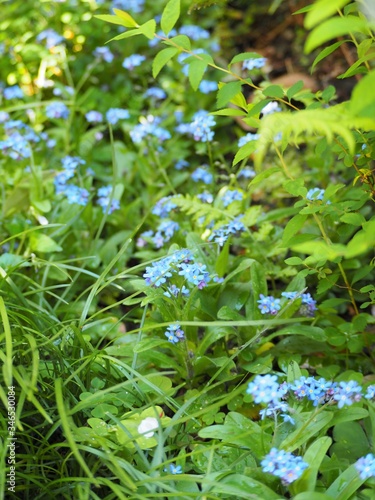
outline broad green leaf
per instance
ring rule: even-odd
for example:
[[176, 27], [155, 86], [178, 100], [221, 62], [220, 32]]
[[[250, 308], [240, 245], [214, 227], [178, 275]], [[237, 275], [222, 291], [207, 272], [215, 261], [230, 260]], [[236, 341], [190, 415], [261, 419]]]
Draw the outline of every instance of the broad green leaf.
[[236, 154], [233, 161], [232, 165], [235, 165], [242, 160], [247, 157], [248, 157], [256, 150], [257, 146], [257, 141], [252, 141], [247, 143], [241, 147], [240, 148]]
[[310, 438], [314, 436], [322, 429], [332, 420], [333, 416], [333, 412], [324, 411], [315, 415], [312, 411], [310, 414], [305, 415], [305, 421], [301, 422], [296, 430], [292, 433], [281, 443], [280, 447], [288, 451], [292, 452], [307, 442]]
[[180, 0], [169, 0], [167, 4], [162, 13], [161, 22], [161, 28], [166, 35], [172, 30], [176, 23], [180, 15]]
[[243, 110], [239, 109], [231, 108], [224, 108], [211, 113], [212, 115], [221, 116], [238, 116], [242, 117], [246, 116], [246, 114]]
[[354, 465], [352, 465], [342, 473], [338, 477], [333, 483], [326, 491], [327, 495], [336, 500], [349, 500], [352, 496], [362, 485], [366, 481], [361, 479], [357, 470]]
[[154, 19], [148, 21], [142, 25], [139, 26], [139, 31], [143, 34], [149, 39], [151, 40], [154, 38], [156, 27], [156, 23]]
[[140, 28], [136, 28], [116, 36], [109, 40], [109, 42], [117, 40], [120, 40], [133, 37], [136, 36], [140, 35], [143, 33], [138, 29]]
[[197, 90], [205, 72], [207, 68], [207, 62], [203, 60], [193, 60], [189, 65], [188, 75], [190, 83], [192, 87], [195, 92]]
[[95, 15], [94, 17], [100, 20], [114, 24], [119, 25], [126, 27], [137, 27], [137, 25], [134, 21], [134, 24], [131, 24], [125, 20], [117, 16], [109, 15]]
[[354, 115], [366, 117], [373, 117], [375, 114], [375, 96], [374, 92], [375, 84], [375, 71], [372, 71], [358, 82], [353, 91], [351, 98], [349, 102], [349, 109]]
[[32, 251], [46, 253], [55, 252], [59, 252], [63, 250], [61, 246], [56, 243], [52, 238], [46, 235], [39, 233], [35, 232], [30, 235], [30, 247]]
[[366, 220], [362, 214], [353, 212], [351, 213], [347, 213], [342, 216], [341, 216], [340, 220], [345, 223], [350, 224], [356, 226], [362, 226], [362, 224], [366, 222]]
[[303, 226], [308, 217], [307, 215], [299, 214], [297, 214], [291, 219], [289, 221], [286, 225], [283, 233], [282, 242], [283, 245], [287, 245], [289, 240], [296, 234], [299, 232], [299, 231]]
[[315, 2], [312, 9], [307, 13], [304, 24], [307, 29], [311, 29], [312, 28], [326, 19], [337, 13], [339, 9], [340, 9], [352, 0], [329, 0], [327, 3], [327, 0], [320, 0]]
[[299, 364], [294, 361], [292, 361], [288, 364], [287, 381], [290, 385], [291, 384], [296, 380], [300, 378], [302, 375], [299, 365]]
[[191, 44], [189, 38], [185, 35], [178, 35], [176, 36], [171, 38], [163, 41], [164, 44], [169, 45], [175, 46], [185, 50], [186, 51], [190, 51], [191, 49]]
[[324, 22], [314, 29], [307, 39], [305, 46], [305, 51], [307, 54], [319, 46], [334, 38], [345, 35], [358, 32], [367, 33], [368, 27], [366, 21], [355, 16], [349, 15], [345, 17], [335, 17]]
[[277, 173], [281, 172], [281, 168], [279, 167], [272, 167], [268, 169], [263, 171], [256, 175], [256, 176], [249, 184], [249, 186], [257, 184], [261, 182], [269, 177], [274, 174]]
[[311, 491], [306, 491], [308, 492], [303, 492], [293, 497], [293, 500], [333, 500], [333, 497], [328, 495], [324, 493], [313, 492]]
[[286, 94], [289, 100], [291, 99], [303, 88], [304, 84], [302, 80], [299, 80], [287, 90]]
[[294, 196], [299, 197], [297, 196], [305, 197], [307, 193], [307, 189], [304, 186], [304, 179], [302, 178], [298, 178], [300, 179], [286, 181], [283, 186], [287, 192], [293, 195]]
[[110, 413], [113, 415], [117, 415], [118, 411], [117, 407], [113, 405], [105, 403], [101, 404], [99, 404], [95, 406], [95, 407], [91, 412], [92, 416], [99, 419], [102, 418], [108, 418], [108, 413]]
[[262, 90], [263, 94], [267, 97], [276, 98], [282, 98], [284, 95], [284, 91], [280, 85], [271, 85]]
[[312, 443], [304, 455], [303, 460], [309, 464], [309, 468], [304, 472], [303, 476], [294, 483], [294, 491], [299, 492], [307, 492], [311, 493], [315, 490], [317, 478], [319, 472], [319, 468], [328, 450], [332, 443], [332, 439], [329, 437], [321, 437]]
[[254, 479], [248, 475], [238, 474], [231, 474], [219, 481], [215, 481], [213, 493], [225, 493], [225, 498], [229, 498], [227, 495], [230, 495], [230, 498], [234, 499], [244, 498], [249, 499], [256, 499], [279, 500], [280, 496], [261, 482]]
[[126, 24], [123, 25], [130, 28], [134, 28], [139, 26], [137, 22], [132, 18], [130, 14], [126, 12], [119, 9], [114, 8], [113, 10], [116, 15], [117, 16], [122, 19], [124, 23], [128, 23]]
[[177, 48], [173, 48], [171, 47], [162, 50], [156, 55], [153, 61], [152, 66], [152, 72], [154, 79], [158, 75], [161, 70], [179, 51]]
[[284, 260], [285, 264], [290, 265], [299, 265], [303, 264], [303, 260], [299, 257], [291, 257]]
[[313, 72], [317, 64], [333, 52], [344, 43], [346, 43], [350, 41], [348, 40], [341, 40], [325, 48], [321, 51], [320, 51], [318, 55], [313, 62], [311, 69], [311, 72]]
[[242, 84], [238, 81], [234, 82], [231, 82], [221, 85], [217, 93], [217, 107], [220, 108], [224, 107], [234, 96], [241, 92], [241, 88]]
[[165, 346], [169, 343], [165, 340], [156, 338], [152, 339], [148, 338], [145, 338], [136, 344], [133, 348], [133, 352], [138, 353], [153, 349], [161, 345]]

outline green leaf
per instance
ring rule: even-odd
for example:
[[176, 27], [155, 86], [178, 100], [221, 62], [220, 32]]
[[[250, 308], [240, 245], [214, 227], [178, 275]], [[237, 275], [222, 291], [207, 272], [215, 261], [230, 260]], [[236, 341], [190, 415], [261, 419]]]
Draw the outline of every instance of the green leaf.
[[175, 46], [175, 45], [184, 50], [189, 51], [191, 50], [191, 44], [189, 38], [185, 35], [178, 35], [176, 36], [171, 38], [163, 41], [164, 44], [169, 45]]
[[371, 71], [370, 73], [360, 80], [354, 88], [351, 98], [349, 102], [349, 109], [354, 115], [366, 117], [373, 117], [375, 114], [375, 96], [374, 92], [375, 84], [375, 71]]
[[301, 478], [294, 483], [294, 491], [307, 492], [313, 495], [316, 485], [317, 477], [319, 472], [319, 468], [328, 450], [332, 443], [332, 439], [329, 437], [322, 437], [314, 441], [303, 456], [304, 461], [309, 464], [309, 468], [304, 473]]
[[156, 23], [154, 19], [148, 21], [142, 25], [139, 26], [139, 31], [143, 34], [149, 39], [151, 40], [154, 38], [156, 27]]
[[[216, 480], [213, 484], [215, 484], [215, 498], [227, 498], [238, 499], [243, 498], [252, 499], [256, 498], [256, 499], [279, 500], [280, 496], [263, 483], [243, 474], [231, 474], [220, 481]], [[217, 492], [225, 494], [225, 497], [216, 497]]]
[[173, 48], [171, 47], [162, 50], [156, 55], [153, 61], [152, 66], [152, 72], [154, 79], [158, 75], [161, 70], [179, 51], [177, 48]]
[[137, 353], [144, 352], [151, 349], [155, 349], [157, 347], [161, 345], [165, 346], [168, 345], [167, 341], [162, 339], [155, 338], [153, 339], [148, 338], [142, 340], [135, 345], [133, 349], [133, 352]]
[[224, 108], [226, 109], [221, 109], [211, 113], [212, 115], [221, 116], [238, 116], [242, 117], [247, 115], [246, 114], [243, 110], [239, 109], [229, 108]]
[[137, 28], [136, 28], [116, 36], [109, 40], [109, 42], [113, 41], [120, 40], [136, 36], [140, 35], [143, 33]]
[[[299, 231], [303, 226], [308, 217], [307, 215], [299, 214], [297, 214], [291, 219], [289, 221], [286, 225], [283, 234], [282, 241], [282, 245], [285, 246], [287, 245], [289, 240], [296, 234], [299, 232]], [[286, 259], [289, 260], [291, 259]]]
[[280, 98], [284, 97], [284, 92], [283, 88], [279, 85], [271, 85], [262, 90], [262, 93], [267, 97], [276, 98]]
[[288, 384], [292, 384], [297, 379], [301, 378], [302, 374], [299, 365], [296, 361], [292, 360], [288, 365], [287, 380]]
[[304, 86], [304, 82], [301, 80], [299, 80], [287, 90], [286, 94], [289, 100], [293, 98], [303, 87]]
[[242, 85], [240, 81], [232, 82], [226, 83], [221, 85], [217, 93], [217, 107], [220, 108], [224, 107], [234, 96], [241, 92], [241, 87]]
[[167, 4], [162, 13], [161, 22], [161, 28], [166, 35], [172, 30], [180, 16], [180, 0], [170, 0]]
[[307, 54], [319, 46], [333, 38], [353, 33], [360, 32], [365, 33], [368, 28], [366, 21], [351, 15], [344, 17], [335, 17], [324, 22], [314, 29], [307, 39], [305, 46], [305, 51]]
[[215, 268], [216, 273], [220, 276], [218, 277], [220, 277], [224, 275], [227, 269], [228, 264], [229, 254], [230, 241], [228, 240], [225, 244], [218, 257], [216, 261]]
[[301, 422], [296, 430], [292, 433], [281, 443], [280, 447], [287, 450], [291, 452], [295, 450], [307, 442], [310, 438], [314, 436], [322, 429], [331, 421], [333, 417], [333, 412], [324, 411], [314, 415], [315, 411], [305, 415], [305, 421]]
[[272, 167], [268, 169], [263, 171], [256, 175], [256, 176], [249, 184], [249, 186], [257, 184], [261, 182], [266, 179], [272, 175], [281, 171], [281, 168], [279, 167]]
[[326, 492], [328, 496], [337, 500], [349, 500], [352, 496], [362, 485], [366, 481], [361, 479], [357, 470], [355, 466], [352, 465], [342, 473], [338, 477], [331, 485]]
[[244, 145], [239, 149], [234, 158], [232, 165], [235, 165], [242, 160], [247, 157], [248, 157], [256, 150], [257, 146], [257, 141], [255, 140], [250, 142], [249, 142]]
[[314, 69], [318, 63], [329, 55], [333, 52], [344, 43], [346, 43], [350, 41], [351, 40], [341, 40], [323, 49], [318, 55], [315, 59], [312, 65], [311, 70], [311, 74], [314, 70]]
[[303, 260], [299, 257], [291, 257], [284, 260], [284, 262], [288, 265], [299, 265], [303, 264]]
[[59, 252], [63, 250], [61, 246], [56, 243], [53, 239], [46, 235], [39, 233], [35, 232], [30, 235], [30, 247], [32, 251], [46, 253], [55, 252]]
[[262, 58], [263, 57], [259, 54], [255, 52], [248, 52], [244, 53], [240, 53], [233, 57], [228, 66], [229, 69], [230, 67], [230, 66], [238, 62], [242, 62], [246, 60]]
[[193, 60], [189, 65], [188, 75], [190, 83], [192, 87], [195, 92], [197, 90], [205, 72], [207, 68], [208, 63], [204, 60]]
[[[302, 178], [298, 178], [300, 179], [286, 181], [283, 186], [287, 192], [294, 196], [299, 197], [297, 196], [305, 197], [307, 193], [307, 189], [304, 186], [304, 179]], [[298, 219], [299, 223], [300, 219]]]
[[320, 0], [315, 2], [312, 9], [307, 13], [304, 24], [307, 29], [311, 29], [312, 28], [326, 19], [337, 13], [336, 12], [352, 0], [329, 0], [329, 3], [325, 0]]
[[309, 491], [307, 492], [303, 492], [293, 497], [293, 500], [333, 500], [333, 497], [328, 495], [324, 493], [321, 493]]
[[130, 14], [126, 12], [119, 9], [114, 8], [113, 10], [116, 15], [117, 16], [123, 20], [124, 26], [131, 28], [134, 28], [139, 26], [137, 22], [132, 18]]
[[131, 24], [124, 19], [117, 16], [109, 15], [95, 15], [94, 17], [103, 21], [118, 25], [120, 25], [126, 27], [137, 27], [137, 23]]
[[355, 213], [351, 212], [353, 213], [347, 213], [342, 216], [341, 216], [340, 220], [345, 223], [350, 224], [356, 226], [362, 226], [366, 221], [366, 220], [362, 214], [358, 213]]

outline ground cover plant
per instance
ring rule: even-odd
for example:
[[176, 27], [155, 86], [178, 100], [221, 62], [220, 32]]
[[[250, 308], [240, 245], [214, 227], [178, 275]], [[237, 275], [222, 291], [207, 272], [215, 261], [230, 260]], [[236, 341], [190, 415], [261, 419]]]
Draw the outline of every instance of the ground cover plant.
[[[370, 1], [269, 2], [261, 6], [227, 2], [59, 0], [42, 2], [31, 10], [29, 1], [2, 2], [0, 42], [0, 177], [1, 181], [0, 260], [1, 451], [0, 498], [50, 499], [225, 499], [366, 500], [375, 495], [375, 394], [374, 357], [375, 129], [374, 10]], [[265, 19], [276, 24], [267, 41], [295, 22], [291, 50], [300, 57], [301, 68], [316, 74], [324, 64], [342, 68], [328, 85], [320, 78], [314, 87], [307, 78], [276, 79], [277, 57], [246, 42], [245, 35]], [[350, 90], [337, 91], [344, 80]]]

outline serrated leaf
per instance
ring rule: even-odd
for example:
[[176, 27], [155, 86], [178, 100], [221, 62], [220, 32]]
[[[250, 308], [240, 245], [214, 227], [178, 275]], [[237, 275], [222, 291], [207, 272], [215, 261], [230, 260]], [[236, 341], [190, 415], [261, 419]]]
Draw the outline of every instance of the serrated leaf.
[[119, 9], [114, 8], [113, 10], [116, 15], [117, 16], [122, 19], [124, 23], [128, 23], [123, 25], [131, 28], [134, 27], [134, 28], [139, 26], [137, 22], [132, 18], [130, 14], [126, 12]]
[[262, 92], [266, 97], [277, 98], [282, 98], [284, 95], [284, 91], [280, 85], [271, 85], [262, 90]]
[[325, 0], [318, 0], [313, 6], [306, 16], [304, 24], [307, 29], [311, 29], [312, 28], [326, 19], [337, 13], [336, 12], [352, 0], [329, 0], [329, 3]]
[[217, 93], [217, 107], [220, 108], [224, 107], [227, 103], [231, 101], [232, 98], [241, 92], [241, 86], [242, 88], [241, 82], [237, 81], [235, 82], [231, 82], [223, 84], [219, 89]]
[[166, 35], [172, 30], [180, 16], [180, 0], [170, 0], [167, 4], [162, 13], [161, 22], [161, 28]]
[[343, 215], [340, 219], [342, 222], [356, 226], [362, 226], [362, 224], [366, 222], [366, 220], [362, 214], [358, 213], [348, 213]]
[[154, 38], [156, 27], [156, 23], [154, 19], [148, 21], [142, 25], [139, 26], [139, 31], [143, 34], [149, 39], [151, 40]]
[[335, 17], [324, 22], [314, 29], [307, 38], [305, 46], [305, 53], [309, 53], [316, 48], [334, 38], [352, 33], [362, 32], [365, 33], [368, 28], [366, 21], [357, 17], [352, 15], [349, 15], [345, 17]]
[[204, 60], [193, 60], [189, 65], [188, 75], [190, 83], [192, 87], [195, 92], [197, 90], [205, 72], [207, 68], [208, 63]]
[[154, 79], [158, 75], [161, 70], [179, 51], [177, 48], [173, 48], [171, 47], [162, 50], [156, 55], [153, 61], [152, 66], [152, 72]]

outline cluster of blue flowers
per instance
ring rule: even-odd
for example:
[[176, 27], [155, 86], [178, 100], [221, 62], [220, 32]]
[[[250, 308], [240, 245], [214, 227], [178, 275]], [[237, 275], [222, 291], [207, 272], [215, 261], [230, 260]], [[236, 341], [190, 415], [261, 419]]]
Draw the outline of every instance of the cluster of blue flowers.
[[[154, 263], [150, 266], [146, 267], [146, 271], [143, 276], [147, 285], [155, 287], [159, 287], [165, 284], [170, 285], [167, 281], [173, 276], [181, 276], [185, 279], [187, 284], [195, 286], [201, 289], [207, 286], [211, 279], [211, 277], [207, 270], [205, 265], [195, 261], [192, 252], [187, 249], [182, 249]], [[173, 290], [173, 295], [175, 296], [176, 292]], [[177, 293], [179, 295], [180, 289]]]
[[54, 30], [52, 29], [46, 29], [38, 34], [36, 38], [37, 43], [38, 42], [44, 42], [46, 47], [46, 48], [51, 49], [62, 43], [65, 39]]
[[120, 121], [128, 119], [130, 116], [130, 114], [128, 110], [119, 108], [111, 108], [107, 111], [106, 115], [106, 119], [111, 125], [115, 125]]
[[237, 175], [237, 179], [243, 178], [248, 179], [254, 178], [256, 175], [256, 173], [253, 168], [249, 167], [244, 167]]
[[242, 66], [243, 70], [248, 70], [250, 71], [254, 69], [260, 69], [264, 67], [266, 63], [266, 58], [260, 57], [258, 58], [251, 58], [244, 61], [243, 62]]
[[311, 377], [302, 376], [291, 383], [283, 382], [280, 384], [276, 375], [266, 375], [258, 375], [248, 385], [246, 392], [251, 395], [256, 404], [264, 403], [268, 406], [260, 412], [261, 417], [271, 416], [275, 417], [280, 413], [284, 420], [294, 424], [293, 419], [287, 417], [287, 412], [291, 410], [286, 402], [289, 396], [292, 396], [299, 401], [305, 400], [312, 402], [313, 406], [316, 406], [328, 403], [331, 405], [336, 404], [339, 409], [352, 404], [361, 400], [363, 396], [369, 400], [375, 400], [375, 385], [369, 386], [364, 394], [363, 389], [356, 381], [350, 381], [346, 382], [342, 381], [338, 383], [326, 380], [322, 377], [318, 379]]
[[237, 190], [227, 190], [222, 197], [222, 200], [224, 207], [228, 207], [229, 205], [235, 201], [241, 201], [243, 198], [243, 193]]
[[217, 82], [213, 81], [206, 80], [202, 80], [199, 85], [199, 91], [205, 94], [215, 91], [218, 89], [218, 86]]
[[67, 119], [69, 115], [69, 109], [63, 102], [57, 101], [50, 104], [46, 107], [46, 116], [50, 119]]
[[273, 113], [282, 111], [281, 107], [279, 106], [277, 102], [273, 101], [271, 101], [263, 108], [261, 114], [262, 112], [263, 116], [268, 115]]
[[184, 332], [181, 328], [181, 326], [177, 323], [169, 325], [165, 334], [169, 342], [176, 344], [181, 341], [184, 337]]
[[355, 463], [355, 467], [359, 473], [361, 480], [365, 480], [371, 477], [375, 477], [375, 457], [371, 452], [364, 457], [362, 457]]
[[208, 171], [208, 167], [206, 166], [202, 166], [204, 167], [199, 167], [195, 169], [193, 173], [191, 175], [191, 179], [195, 182], [202, 182], [205, 184], [212, 184], [213, 182], [213, 174]]
[[44, 142], [47, 147], [54, 147], [55, 142], [50, 139], [46, 133], [37, 134], [33, 129], [19, 120], [10, 120], [6, 121], [9, 117], [8, 113], [3, 113], [0, 121], [4, 121], [4, 128], [5, 136], [4, 140], [0, 141], [0, 150], [4, 155], [16, 160], [20, 160], [28, 158], [31, 156], [31, 150], [30, 145]]
[[109, 63], [113, 62], [114, 58], [114, 56], [108, 47], [98, 47], [94, 50], [93, 54], [97, 59]]
[[131, 71], [136, 67], [140, 66], [145, 60], [146, 58], [145, 56], [137, 54], [133, 54], [126, 58], [125, 58], [122, 64], [123, 67]]
[[171, 136], [169, 131], [159, 126], [161, 119], [152, 115], [148, 115], [146, 118], [142, 117], [140, 118], [141, 123], [135, 126], [130, 132], [130, 136], [134, 144], [139, 144], [146, 138], [152, 136], [157, 138], [159, 143], [171, 138]]
[[17, 85], [15, 85], [8, 87], [4, 88], [3, 92], [3, 96], [5, 100], [20, 99], [24, 98], [24, 94], [21, 88]]
[[77, 167], [86, 163], [82, 158], [70, 156], [68, 155], [62, 159], [62, 164], [63, 170], [57, 174], [54, 179], [55, 190], [56, 194], [61, 194], [65, 196], [69, 204], [78, 204], [84, 207], [87, 203], [89, 198], [89, 192], [85, 189], [72, 184], [67, 184], [68, 181], [74, 177]]
[[247, 134], [239, 139], [238, 143], [238, 147], [241, 147], [250, 142], [258, 140], [260, 136], [259, 134], [247, 133], [249, 134]]
[[155, 234], [154, 234], [152, 239], [154, 244], [158, 248], [164, 247], [164, 244], [170, 240], [176, 231], [178, 231], [180, 227], [178, 223], [173, 221], [169, 219], [163, 219], [158, 226]]
[[219, 244], [219, 246], [223, 246], [226, 241], [228, 240], [229, 236], [237, 233], [245, 231], [246, 229], [244, 225], [241, 221], [243, 216], [239, 215], [227, 224], [222, 226], [217, 229], [213, 230], [211, 234], [207, 240], [212, 241]]
[[191, 178], [194, 182], [202, 182], [205, 184], [211, 184], [213, 181], [213, 176], [208, 170], [206, 166], [202, 166], [204, 167], [200, 167], [196, 168], [194, 172], [192, 173]]
[[159, 200], [155, 205], [152, 210], [152, 213], [157, 216], [163, 218], [168, 217], [169, 213], [177, 207], [173, 200], [174, 196], [167, 196], [169, 197], [164, 197]]
[[102, 207], [103, 213], [108, 212], [109, 215], [120, 208], [120, 204], [119, 200], [113, 198], [111, 201], [111, 194], [113, 189], [111, 185], [100, 187], [97, 193], [98, 197], [97, 204]]
[[204, 110], [201, 110], [196, 113], [193, 116], [192, 122], [188, 123], [181, 123], [176, 127], [176, 131], [180, 133], [184, 133], [189, 134], [193, 136], [194, 140], [202, 142], [208, 142], [212, 141], [214, 136], [214, 132], [212, 129], [216, 124], [214, 117]]
[[114, 0], [113, 5], [114, 8], [117, 8], [123, 10], [129, 10], [135, 13], [140, 13], [143, 11], [144, 7], [144, 0]]
[[162, 89], [158, 87], [151, 87], [147, 89], [147, 90], [144, 94], [145, 97], [152, 98], [156, 100], [162, 100], [166, 98], [167, 96], [166, 92]]
[[[309, 316], [313, 316], [316, 309], [316, 302], [309, 293], [289, 292], [282, 292], [281, 295], [289, 300], [293, 301], [298, 298], [302, 298], [302, 305], [301, 303], [300, 313]], [[256, 302], [258, 302], [258, 307], [262, 314], [269, 314], [276, 315], [281, 308], [281, 299], [276, 299], [272, 296], [265, 296], [262, 294], [260, 294], [260, 299]]]
[[261, 462], [261, 465], [264, 472], [267, 472], [281, 479], [282, 483], [287, 486], [299, 478], [302, 474], [304, 470], [308, 468], [308, 464], [301, 458], [283, 450], [279, 450], [273, 447]]

